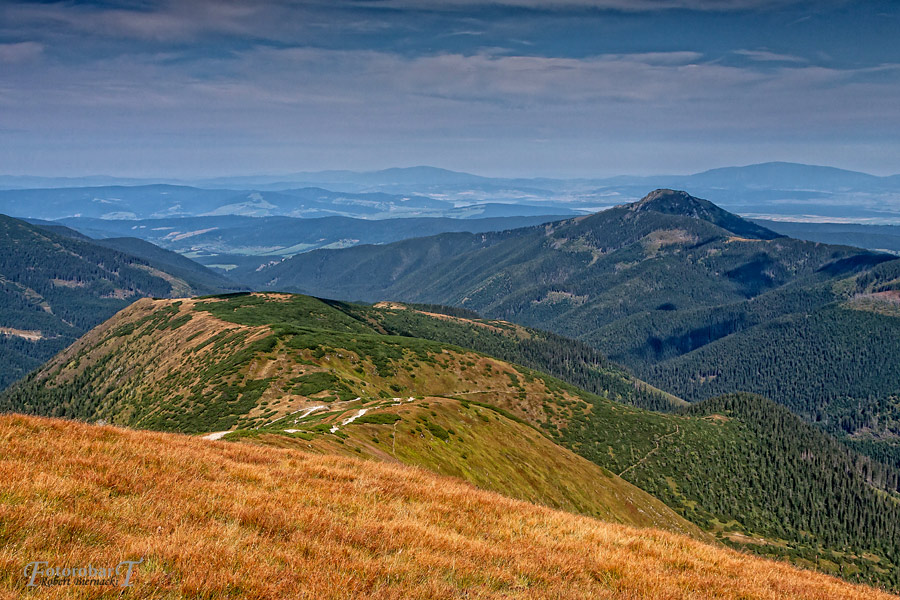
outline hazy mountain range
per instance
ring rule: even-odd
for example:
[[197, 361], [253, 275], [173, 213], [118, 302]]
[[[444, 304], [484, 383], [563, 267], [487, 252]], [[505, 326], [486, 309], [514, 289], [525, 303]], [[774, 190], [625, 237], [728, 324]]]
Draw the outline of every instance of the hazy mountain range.
[[372, 172], [329, 171], [273, 176], [248, 176], [184, 181], [155, 179], [0, 177], [0, 212], [20, 217], [53, 219], [77, 216], [112, 219], [123, 218], [137, 219], [205, 215], [288, 216], [307, 217], [337, 215], [372, 219], [410, 216], [485, 217], [591, 212], [640, 198], [651, 188], [684, 189], [699, 197], [715, 197], [718, 204], [743, 216], [799, 221], [851, 221], [867, 223], [900, 223], [900, 175], [882, 177], [830, 167], [775, 162], [747, 166], [721, 168], [690, 175], [627, 176], [573, 179], [532, 178], [522, 179], [486, 177], [431, 167], [395, 168]]

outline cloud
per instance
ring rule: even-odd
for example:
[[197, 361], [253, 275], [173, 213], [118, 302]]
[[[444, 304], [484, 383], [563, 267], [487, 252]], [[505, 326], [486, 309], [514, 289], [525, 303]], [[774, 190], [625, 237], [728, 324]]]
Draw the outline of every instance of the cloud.
[[898, 65], [842, 70], [789, 62], [775, 70], [721, 64], [694, 52], [606, 54], [583, 58], [549, 57], [492, 53], [409, 55], [383, 51], [260, 46], [232, 52], [229, 57], [174, 60], [170, 54], [141, 54], [102, 59], [73, 71], [65, 65], [53, 66], [0, 83], [0, 110], [40, 130], [108, 130], [253, 135], [268, 139], [296, 138], [393, 139], [489, 136], [496, 138], [576, 138], [598, 136], [752, 135], [757, 136], [814, 135], [843, 128], [855, 136], [867, 131], [900, 131], [900, 81], [889, 75]]
[[763, 49], [758, 50], [736, 50], [732, 53], [743, 56], [751, 60], [761, 62], [778, 62], [801, 63], [809, 63], [807, 59], [798, 56], [786, 54], [779, 54]]
[[268, 28], [278, 32], [288, 25], [298, 26], [297, 17], [302, 17], [310, 4], [304, 3], [269, 2], [198, 0], [183, 1], [171, 0], [142, 3], [79, 3], [72, 5], [60, 3], [16, 3], [0, 6], [2, 20], [18, 28], [44, 32], [82, 33], [109, 39], [132, 39], [162, 42], [186, 41], [209, 35], [226, 34], [237, 36], [262, 34]]
[[24, 42], [0, 44], [0, 63], [11, 64], [30, 62], [39, 59], [43, 53], [44, 49], [43, 44], [31, 41]]
[[[0, 80], [0, 126], [6, 147], [20, 146], [37, 161], [54, 147], [88, 157], [93, 153], [122, 162], [128, 155], [188, 170], [192, 156], [253, 153], [281, 162], [297, 156], [411, 157], [419, 164], [453, 149], [459, 156], [540, 165], [615, 154], [630, 143], [633, 157], [692, 142], [694, 148], [768, 144], [769, 148], [826, 143], [839, 150], [859, 141], [900, 138], [900, 70], [882, 37], [865, 41], [862, 54], [827, 39], [834, 59], [819, 58], [813, 36], [786, 37], [776, 53], [765, 44], [785, 29], [759, 35], [751, 28], [777, 20], [768, 15], [662, 13], [621, 15], [497, 10], [496, 5], [549, 6], [536, 0], [500, 0], [490, 3], [447, 0], [457, 10], [444, 14], [424, 0], [255, 2], [210, 0], [149, 2], [0, 4], [0, 41], [0, 63], [26, 66], [5, 69]], [[614, 0], [594, 2], [551, 2], [553, 7], [633, 7], [647, 12], [663, 5], [725, 12], [782, 4], [749, 0], [698, 1]]]
[[[626, 12], [642, 12], [684, 10], [708, 12], [726, 12], [770, 9], [802, 4], [804, 0], [442, 0], [438, 2], [427, 0], [379, 0], [381, 1], [360, 3], [369, 6], [376, 6], [428, 10], [454, 10], [496, 6], [545, 10], [561, 10], [584, 9], [611, 10]], [[831, 4], [839, 3], [841, 0], [831, 0]]]

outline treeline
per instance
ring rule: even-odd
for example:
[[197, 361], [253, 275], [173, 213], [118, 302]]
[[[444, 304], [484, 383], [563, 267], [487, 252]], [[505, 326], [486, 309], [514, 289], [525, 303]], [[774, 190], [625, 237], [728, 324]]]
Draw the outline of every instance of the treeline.
[[481, 324], [460, 323], [426, 316], [411, 310], [380, 310], [354, 305], [342, 305], [343, 309], [362, 319], [373, 318], [390, 334], [421, 338], [467, 348], [546, 373], [585, 390], [611, 399], [651, 410], [669, 411], [680, 403], [677, 399], [636, 379], [623, 368], [608, 361], [601, 352], [583, 343], [550, 333], [516, 326], [488, 321]]
[[139, 241], [123, 241], [124, 251], [132, 246], [150, 256], [149, 261], [58, 227], [45, 228], [0, 215], [0, 326], [41, 332], [42, 340], [34, 341], [0, 338], [0, 347], [6, 360], [0, 362], [0, 390], [98, 324], [141, 297], [169, 297], [177, 276], [170, 276], [168, 263], [158, 264], [152, 259], [162, 257], [179, 263], [177, 272], [188, 277], [178, 290], [181, 295], [194, 288], [194, 279], [205, 285], [209, 274], [200, 266], [191, 267], [191, 262]]

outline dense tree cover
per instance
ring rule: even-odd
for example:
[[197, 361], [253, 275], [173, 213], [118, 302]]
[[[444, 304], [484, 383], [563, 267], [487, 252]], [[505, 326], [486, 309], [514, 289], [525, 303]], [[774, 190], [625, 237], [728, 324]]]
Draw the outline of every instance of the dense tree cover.
[[688, 400], [697, 400], [718, 395], [736, 389], [752, 392], [775, 398], [809, 421], [819, 423], [831, 430], [848, 434], [863, 430], [900, 436], [900, 319], [883, 317], [871, 312], [846, 309], [835, 304], [813, 312], [783, 317], [750, 329], [743, 336], [728, 336], [664, 363], [636, 369], [638, 374]]
[[[683, 417], [621, 411], [611, 416], [608, 407], [594, 400], [592, 410], [552, 435], [560, 442], [650, 492], [702, 527], [718, 532], [723, 541], [747, 547], [757, 552], [821, 567], [854, 579], [896, 588], [900, 583], [900, 498], [897, 494], [899, 472], [855, 453], [815, 427], [805, 423], [788, 410], [758, 396], [737, 394], [702, 401], [683, 410]], [[636, 443], [636, 432], [654, 445]], [[736, 533], [760, 539], [755, 542], [732, 536]]]
[[[0, 327], [28, 332], [40, 332], [41, 339], [33, 341], [20, 336], [0, 333], [0, 349], [5, 359], [0, 366], [0, 389], [4, 388], [74, 341], [82, 334], [140, 297], [153, 296], [162, 297], [214, 291], [231, 284], [219, 276], [197, 265], [197, 269], [188, 268], [183, 262], [188, 260], [139, 241], [112, 243], [107, 246], [60, 227], [44, 229], [0, 214]], [[126, 253], [129, 248], [140, 255]]]

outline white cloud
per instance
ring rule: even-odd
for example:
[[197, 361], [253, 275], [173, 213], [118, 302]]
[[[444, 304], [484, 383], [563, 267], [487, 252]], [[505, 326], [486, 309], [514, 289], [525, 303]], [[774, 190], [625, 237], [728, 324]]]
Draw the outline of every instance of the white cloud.
[[801, 63], [809, 63], [807, 59], [795, 55], [781, 54], [772, 52], [765, 49], [753, 50], [748, 50], [744, 49], [734, 51], [734, 53], [745, 57], [751, 60], [761, 62], [778, 62]]
[[430, 10], [441, 10], [469, 8], [480, 6], [502, 6], [548, 10], [588, 9], [613, 10], [628, 12], [643, 12], [681, 9], [710, 12], [724, 12], [773, 8], [801, 4], [804, 0], [438, 0], [383, 0], [375, 5], [396, 8], [410, 8]]
[[0, 44], [0, 63], [12, 64], [30, 62], [40, 58], [44, 50], [44, 46], [39, 43], [30, 41], [24, 42]]
[[[366, 10], [338, 22], [334, 13], [305, 12], [305, 4], [196, 1], [166, 3], [155, 11], [85, 8], [79, 4], [28, 4], [15, 16], [0, 2], [0, 32], [42, 41], [0, 45], [0, 63], [52, 58], [5, 69], [0, 81], [0, 127], [6, 147], [33, 148], [20, 156], [37, 156], [55, 145], [74, 156], [106, 149], [105, 156], [120, 160], [154, 148], [153, 160], [191, 163], [191, 150], [212, 156], [257, 154], [276, 161], [285, 156], [329, 154], [338, 162], [345, 156], [413, 156], [407, 163], [439, 162], [429, 157], [454, 147], [460, 156], [479, 155], [492, 161], [582, 161], [632, 145], [631, 157], [693, 143], [693, 148], [767, 144], [769, 148], [830, 138], [832, 147], [850, 147], [854, 140], [896, 139], [900, 134], [900, 80], [896, 65], [873, 62], [856, 69], [827, 68], [747, 42], [727, 60], [699, 33], [634, 46], [642, 48], [681, 47], [675, 52], [610, 53], [584, 57], [540, 56], [565, 51], [535, 35], [527, 52], [515, 41], [535, 25], [508, 21], [492, 23], [470, 43], [436, 45], [453, 51], [432, 50], [423, 40], [444, 21], [408, 17], [392, 24]], [[445, 32], [478, 32], [484, 21], [461, 19]], [[760, 7], [764, 2], [728, 0], [714, 4], [720, 7]], [[82, 39], [81, 54], [69, 56], [66, 41]], [[354, 34], [386, 26], [396, 28], [369, 38]], [[578, 38], [572, 48], [607, 47]], [[638, 0], [628, 5], [645, 9], [661, 2]], [[590, 4], [612, 7], [626, 2], [611, 0]], [[677, 5], [699, 7], [698, 2], [675, 0]], [[413, 6], [420, 0], [395, 0]]]

